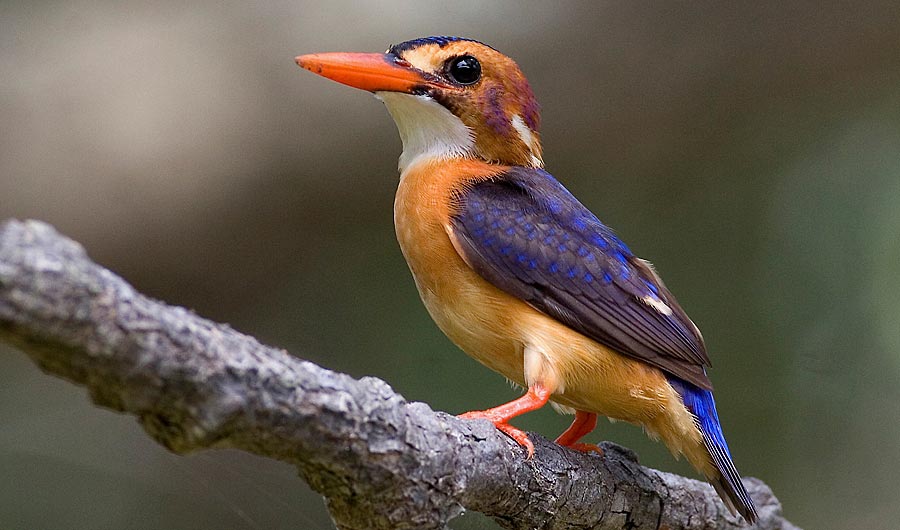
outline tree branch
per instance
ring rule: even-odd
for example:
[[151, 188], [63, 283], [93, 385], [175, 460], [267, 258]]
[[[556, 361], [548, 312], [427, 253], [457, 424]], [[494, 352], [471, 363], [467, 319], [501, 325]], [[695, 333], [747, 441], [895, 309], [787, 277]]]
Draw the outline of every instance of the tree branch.
[[[442, 528], [465, 509], [484, 512], [509, 529], [731, 529], [740, 527], [707, 484], [640, 466], [631, 451], [605, 442], [603, 458], [566, 450], [532, 433], [537, 454], [527, 462], [521, 449], [485, 421], [463, 421], [419, 403], [408, 403], [379, 378], [356, 379], [318, 367], [180, 308], [148, 299], [114, 274], [90, 261], [82, 247], [44, 223], [9, 221], [0, 226], [0, 337], [26, 352], [44, 371], [87, 387], [96, 404], [135, 415], [150, 436], [177, 454], [215, 446], [237, 448], [293, 464], [314, 489], [326, 497], [335, 524], [342, 529]], [[758, 479], [745, 480], [760, 512], [759, 529], [795, 529], [781, 515], [781, 506], [768, 487]]]

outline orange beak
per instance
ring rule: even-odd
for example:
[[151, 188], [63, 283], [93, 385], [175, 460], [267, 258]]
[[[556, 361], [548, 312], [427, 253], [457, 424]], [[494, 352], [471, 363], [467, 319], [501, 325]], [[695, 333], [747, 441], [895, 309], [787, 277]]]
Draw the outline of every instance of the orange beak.
[[372, 92], [385, 91], [412, 93], [422, 92], [429, 87], [453, 88], [435, 76], [416, 69], [406, 61], [392, 54], [364, 53], [320, 53], [298, 56], [295, 60], [299, 66], [319, 75], [349, 86]]

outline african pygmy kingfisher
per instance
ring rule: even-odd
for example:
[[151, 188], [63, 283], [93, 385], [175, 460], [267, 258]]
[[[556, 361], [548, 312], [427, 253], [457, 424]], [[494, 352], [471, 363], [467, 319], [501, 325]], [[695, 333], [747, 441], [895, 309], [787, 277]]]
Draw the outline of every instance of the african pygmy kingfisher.
[[573, 423], [556, 441], [582, 451], [591, 447], [577, 442], [595, 427], [598, 414], [640, 425], [654, 438], [661, 438], [676, 457], [681, 454], [710, 481], [732, 513], [739, 512], [749, 523], [758, 519], [756, 510], [733, 463], [718, 418], [706, 369], [710, 363], [701, 334], [648, 262], [638, 259], [614, 233], [543, 169], [538, 106], [529, 84], [514, 61], [484, 43], [456, 37], [427, 37], [391, 46], [385, 54], [331, 53], [303, 55], [295, 59], [301, 67], [338, 82], [374, 93], [386, 106], [397, 124], [403, 145], [394, 214], [397, 237], [425, 306], [441, 330], [469, 355], [528, 390], [524, 397], [491, 409], [463, 414], [464, 418], [486, 418], [533, 454], [533, 446], [524, 432], [510, 425], [508, 420], [552, 402], [562, 410], [576, 415]]

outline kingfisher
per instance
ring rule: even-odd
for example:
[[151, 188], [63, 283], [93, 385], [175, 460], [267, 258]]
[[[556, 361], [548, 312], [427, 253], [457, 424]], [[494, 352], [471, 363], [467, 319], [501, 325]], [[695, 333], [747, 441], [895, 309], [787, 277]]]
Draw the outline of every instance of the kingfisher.
[[555, 441], [561, 445], [583, 451], [598, 449], [579, 440], [594, 429], [599, 415], [640, 425], [652, 438], [661, 439], [676, 457], [682, 455], [712, 484], [732, 514], [738, 513], [751, 524], [758, 519], [757, 511], [735, 468], [720, 424], [707, 371], [711, 363], [701, 334], [649, 263], [639, 257], [544, 168], [540, 138], [540, 108], [526, 78], [513, 60], [484, 43], [460, 37], [433, 36], [392, 45], [385, 53], [317, 53], [296, 57], [298, 66], [345, 85], [371, 92], [386, 105], [397, 126], [402, 142], [394, 214], [395, 232], [423, 303], [440, 329], [464, 352], [528, 391], [514, 401], [486, 410], [464, 413], [463, 418], [488, 420], [533, 455], [534, 448], [526, 433], [510, 424], [511, 419], [550, 403], [560, 410], [574, 415], [574, 421]]

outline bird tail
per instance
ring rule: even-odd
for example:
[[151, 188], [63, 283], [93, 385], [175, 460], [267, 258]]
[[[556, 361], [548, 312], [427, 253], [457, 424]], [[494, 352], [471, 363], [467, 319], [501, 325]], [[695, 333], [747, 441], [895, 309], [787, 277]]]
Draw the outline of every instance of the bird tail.
[[680, 395], [687, 409], [694, 415], [696, 423], [701, 432], [704, 444], [714, 470], [707, 474], [707, 478], [732, 513], [739, 513], [749, 524], [758, 520], [758, 513], [742, 482], [741, 477], [732, 460], [718, 417], [712, 392], [679, 379], [671, 378], [670, 382]]

